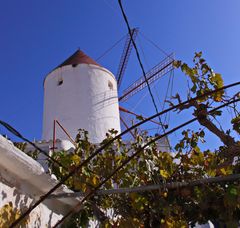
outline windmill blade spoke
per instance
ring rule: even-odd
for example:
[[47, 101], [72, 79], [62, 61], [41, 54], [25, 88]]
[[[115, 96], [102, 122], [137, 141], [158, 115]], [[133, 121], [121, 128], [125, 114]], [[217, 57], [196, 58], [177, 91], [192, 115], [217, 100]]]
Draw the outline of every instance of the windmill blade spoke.
[[[148, 118], [141, 115], [142, 114], [137, 114], [120, 106], [119, 105], [119, 110], [126, 113], [133, 115], [138, 118], [142, 119], [146, 119]], [[150, 120], [148, 121], [158, 125], [162, 126], [162, 124], [154, 120]]]
[[[129, 129], [129, 127], [125, 120], [124, 120], [122, 116], [120, 116], [120, 119], [126, 129]], [[133, 138], [134, 140], [135, 138], [133, 131], [129, 131], [129, 132]]]
[[[166, 58], [154, 67], [149, 71], [146, 74], [147, 79], [149, 84], [153, 83], [154, 82], [160, 78], [162, 76], [174, 69], [173, 64], [174, 58], [174, 54], [172, 53]], [[134, 95], [138, 92], [144, 89], [147, 85], [147, 84], [144, 77], [142, 77], [136, 81], [126, 89], [123, 91], [123, 95], [119, 98], [119, 101], [125, 101]]]
[[[119, 88], [121, 84], [124, 73], [126, 69], [129, 58], [132, 50], [133, 44], [131, 40], [131, 37], [129, 33], [128, 35], [125, 44], [123, 52], [121, 57], [120, 62], [116, 76], [118, 87]], [[131, 30], [131, 32], [133, 40], [135, 40], [139, 30], [137, 29], [139, 28], [135, 28]]]

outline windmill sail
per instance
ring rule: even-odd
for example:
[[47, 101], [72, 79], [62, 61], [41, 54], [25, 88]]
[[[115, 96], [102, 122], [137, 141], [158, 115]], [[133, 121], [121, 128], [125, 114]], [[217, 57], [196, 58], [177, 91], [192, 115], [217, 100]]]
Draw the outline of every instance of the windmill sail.
[[[131, 37], [129, 33], [128, 35], [125, 44], [123, 52], [121, 57], [120, 62], [116, 76], [118, 87], [119, 88], [121, 84], [124, 73], [126, 69], [129, 58], [132, 50], [133, 44], [131, 40]], [[131, 30], [131, 34], [134, 41], [136, 38], [138, 33], [138, 29], [136, 28], [135, 28]]]
[[[174, 54], [172, 53], [162, 61], [145, 74], [149, 84], [153, 83], [154, 82], [160, 78], [162, 76], [174, 69], [173, 64], [174, 58]], [[122, 95], [119, 99], [119, 101], [125, 101], [134, 95], [138, 92], [144, 89], [147, 85], [145, 78], [146, 77], [142, 77], [136, 81], [126, 89], [124, 90]]]

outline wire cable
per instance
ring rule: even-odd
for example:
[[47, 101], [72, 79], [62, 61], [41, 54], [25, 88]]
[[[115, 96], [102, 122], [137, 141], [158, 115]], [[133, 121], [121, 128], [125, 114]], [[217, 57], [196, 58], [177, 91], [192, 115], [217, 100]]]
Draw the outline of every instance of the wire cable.
[[[170, 100], [172, 98], [173, 94], [174, 83], [174, 79], [175, 75], [174, 76], [174, 71], [172, 71], [172, 78], [170, 92]], [[168, 116], [167, 124], [168, 123], [170, 123], [170, 117], [171, 113], [169, 111]]]
[[[113, 4], [111, 4], [108, 0], [104, 0], [104, 1], [106, 4], [107, 5], [112, 9], [113, 14], [118, 16], [119, 18], [120, 19], [121, 19], [121, 15], [119, 15], [119, 11], [116, 11], [118, 10], [114, 8]], [[113, 1], [114, 1], [115, 0], [113, 0]], [[114, 11], [116, 12], [113, 12]]]
[[46, 193], [39, 198], [41, 199], [38, 200], [31, 206], [16, 220], [11, 224], [10, 228], [16, 227], [25, 217], [29, 215], [34, 208], [35, 208], [46, 199], [57, 189], [62, 185], [72, 176], [77, 172], [92, 159], [97, 155], [104, 149], [110, 145], [116, 140], [120, 138], [124, 135], [128, 133], [128, 132], [145, 123], [152, 119], [156, 118], [157, 116], [162, 115], [173, 110], [175, 110], [189, 103], [197, 100], [211, 95], [223, 90], [240, 85], [240, 81], [239, 81], [217, 89], [210, 91], [206, 93], [187, 100], [171, 107], [165, 110], [153, 115], [152, 116], [145, 119], [130, 127], [129, 128], [110, 140], [99, 148], [94, 152], [86, 159], [79, 165], [75, 167], [72, 171], [70, 171], [68, 175], [65, 176], [62, 180]]
[[[159, 112], [153, 95], [147, 78], [146, 75], [146, 73], [142, 63], [138, 49], [132, 35], [130, 26], [128, 20], [128, 19], [124, 11], [121, 0], [118, 0], [119, 5], [123, 16], [128, 29], [129, 34], [133, 45], [137, 56], [138, 61], [144, 77], [145, 81], [147, 85], [148, 90], [150, 94], [150, 96], [152, 100], [156, 113], [158, 113]], [[160, 116], [158, 116], [159, 121], [161, 124], [163, 126], [162, 122]], [[164, 127], [162, 127], [163, 132], [165, 132], [165, 131]]]
[[[175, 189], [192, 186], [208, 184], [225, 182], [236, 181], [240, 179], [240, 174], [228, 174], [230, 175], [223, 176], [211, 177], [192, 180], [191, 180], [184, 182], [179, 182], [181, 181], [175, 182], [171, 182], [167, 183], [167, 189]], [[131, 187], [127, 188], [127, 187], [122, 188], [118, 188], [99, 190], [98, 189], [94, 194], [100, 196], [116, 194], [122, 194], [129, 193], [142, 192], [158, 190], [161, 190], [162, 186], [162, 184], [155, 184], [153, 185], [143, 185], [136, 187]], [[83, 197], [87, 194], [86, 193], [80, 192], [77, 192], [73, 193], [65, 193], [55, 194], [50, 196], [49, 199], [70, 198]]]
[[147, 68], [150, 69], [150, 66], [147, 59], [146, 55], [144, 51], [143, 46], [141, 42], [140, 38], [138, 35], [137, 40], [139, 44], [140, 50], [141, 52], [146, 65], [147, 65]]
[[32, 142], [20, 134], [17, 130], [7, 123], [1, 120], [0, 121], [0, 125], [4, 126], [7, 130], [16, 136], [24, 141], [28, 142], [31, 145], [41, 153], [45, 155], [48, 159], [49, 160], [57, 164], [62, 167], [66, 170], [68, 169], [55, 159], [50, 156], [49, 155], [46, 151], [43, 150]]
[[[162, 138], [194, 122], [199, 118], [197, 117], [195, 117], [188, 121], [187, 121], [180, 125], [166, 132], [162, 135], [156, 137], [152, 140], [147, 143], [139, 149], [129, 157], [118, 167], [106, 178], [97, 186], [85, 196], [83, 198], [78, 204], [74, 207], [62, 218], [53, 226], [56, 227], [59, 225], [68, 217], [73, 213], [78, 211], [81, 206], [85, 200], [86, 200], [90, 197], [101, 187], [109, 180], [120, 170], [125, 166], [142, 151], [153, 143]], [[223, 104], [209, 111], [207, 111], [207, 114], [210, 114], [222, 108], [235, 102], [236, 102], [240, 101], [240, 97], [239, 99], [233, 100], [229, 102]]]
[[[154, 42], [149, 38], [141, 32], [140, 31], [141, 36], [155, 47], [159, 50], [161, 51], [159, 52], [161, 52], [168, 57], [171, 58], [171, 55], [170, 55], [165, 51], [161, 48]], [[174, 60], [173, 58], [172, 60]]]
[[[164, 100], [162, 110], [164, 110], [166, 102], [167, 102], [167, 98], [169, 97], [169, 89], [170, 91], [170, 97], [172, 96], [171, 91], [171, 87], [170, 89], [171, 85], [173, 76], [173, 71], [174, 73], [173, 69], [170, 73], [170, 76], [168, 82], [166, 94], [164, 98]], [[168, 123], [167, 118], [169, 113], [167, 113], [164, 118], [164, 124], [167, 125], [165, 124], [169, 125], [169, 121]]]
[[126, 36], [125, 34], [122, 38], [121, 38], [109, 48], [100, 56], [95, 60], [98, 61], [99, 60], [107, 54], [121, 42]]

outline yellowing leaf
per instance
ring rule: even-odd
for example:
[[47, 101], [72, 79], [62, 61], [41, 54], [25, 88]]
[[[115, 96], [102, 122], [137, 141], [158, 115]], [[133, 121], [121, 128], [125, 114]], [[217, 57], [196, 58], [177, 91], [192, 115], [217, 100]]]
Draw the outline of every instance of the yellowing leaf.
[[166, 198], [168, 195], [167, 191], [166, 193], [165, 191], [163, 194], [163, 198], [164, 196]]
[[95, 175], [92, 180], [93, 185], [97, 186], [96, 185], [99, 183], [99, 180], [97, 176]]
[[177, 60], [179, 61], [175, 60], [173, 63], [173, 65], [175, 68], [179, 68], [181, 65], [181, 61]]
[[[221, 74], [216, 73], [215, 73], [213, 78], [212, 76], [212, 81], [214, 82], [215, 86], [214, 85], [215, 89], [220, 88], [224, 86], [223, 80]], [[213, 95], [213, 99], [217, 102], [223, 101], [222, 100], [222, 98], [224, 94], [224, 90], [220, 90], [222, 91], [219, 91]]]
[[208, 170], [207, 173], [209, 176], [214, 177], [216, 176], [216, 170]]
[[227, 175], [227, 173], [225, 169], [223, 168], [220, 169], [220, 170], [222, 174]]
[[169, 177], [169, 173], [165, 170], [161, 169], [160, 171], [160, 175], [165, 178], [168, 178]]
[[218, 102], [222, 101], [222, 97], [224, 94], [224, 92], [223, 91], [220, 91], [216, 92], [213, 96], [214, 101]]
[[223, 81], [221, 74], [217, 73], [215, 73], [215, 78], [214, 76], [215, 80], [215, 84], [216, 83], [218, 88], [223, 87], [224, 84]]
[[72, 156], [72, 160], [76, 165], [80, 164], [80, 160], [81, 160], [79, 156], [75, 154]]
[[[19, 209], [15, 208], [14, 207], [12, 202], [8, 202], [10, 203], [4, 205], [4, 206], [0, 208], [0, 227], [10, 227], [11, 224], [21, 216], [21, 211]], [[29, 216], [28, 216], [22, 221], [21, 221], [18, 227], [26, 227], [26, 226], [29, 221]]]

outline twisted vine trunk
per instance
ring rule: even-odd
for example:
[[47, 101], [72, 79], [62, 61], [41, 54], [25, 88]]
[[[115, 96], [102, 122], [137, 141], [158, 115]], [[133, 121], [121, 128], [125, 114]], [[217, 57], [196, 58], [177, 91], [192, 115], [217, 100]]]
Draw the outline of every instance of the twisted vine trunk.
[[239, 156], [240, 154], [240, 145], [234, 140], [235, 139], [223, 131], [218, 128], [208, 117], [207, 110], [207, 106], [203, 106], [203, 105], [200, 106], [195, 103], [194, 106], [196, 108], [195, 113], [198, 119], [198, 121], [201, 125], [205, 127], [211, 132], [217, 136], [223, 143], [226, 147], [226, 149], [225, 150], [221, 152], [220, 156], [223, 158], [226, 158], [225, 163], [220, 165], [221, 167], [224, 166], [228, 165], [232, 163], [235, 156]]

